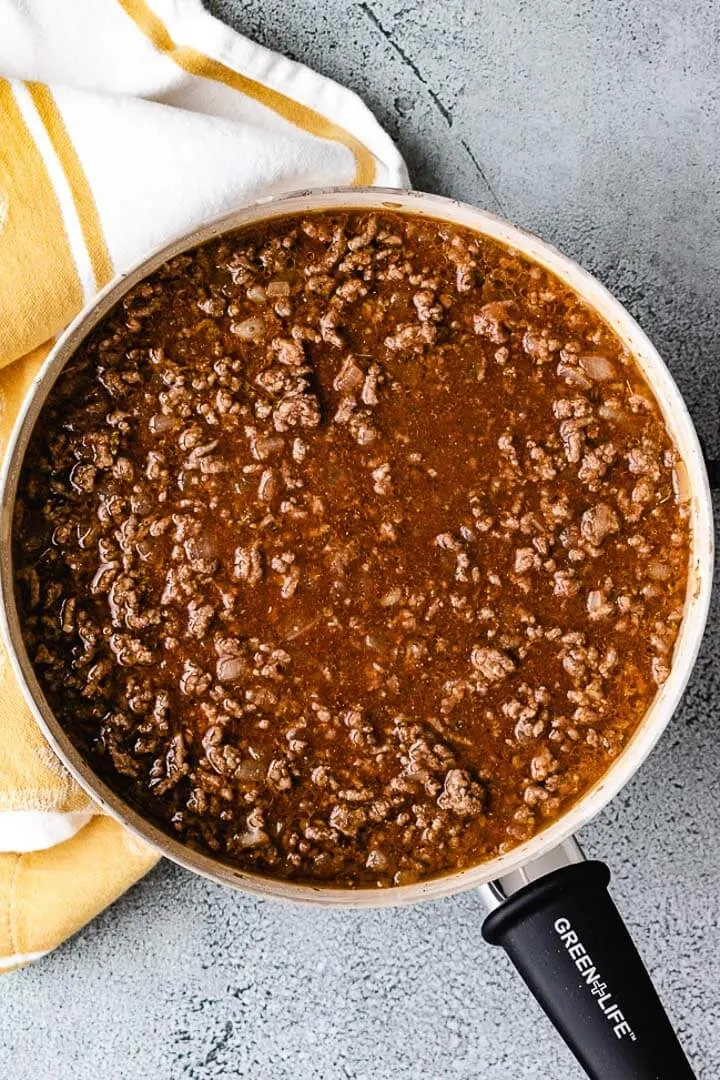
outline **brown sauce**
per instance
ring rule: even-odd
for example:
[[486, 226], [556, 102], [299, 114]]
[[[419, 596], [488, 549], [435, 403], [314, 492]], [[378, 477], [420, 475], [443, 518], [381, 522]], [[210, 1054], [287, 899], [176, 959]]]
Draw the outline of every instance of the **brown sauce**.
[[224, 237], [174, 259], [128, 293], [84, 343], [50, 394], [28, 451], [19, 490], [15, 556], [24, 639], [44, 692], [74, 742], [113, 788], [182, 840], [254, 872], [354, 887], [405, 883], [472, 865], [527, 839], [563, 812], [599, 778], [623, 749], [668, 673], [688, 583], [688, 513], [676, 495], [678, 457], [650, 390], [619, 340], [593, 310], [550, 273], [493, 241], [453, 226], [406, 216], [348, 211], [283, 219]]

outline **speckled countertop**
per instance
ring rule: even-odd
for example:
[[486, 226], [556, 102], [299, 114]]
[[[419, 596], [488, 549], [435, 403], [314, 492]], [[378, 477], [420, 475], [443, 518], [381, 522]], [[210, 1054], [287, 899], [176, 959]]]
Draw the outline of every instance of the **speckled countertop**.
[[[675, 0], [437, 0], [323, 0], [212, 0], [214, 13], [257, 39], [310, 64], [360, 91], [401, 145], [416, 187], [460, 197], [497, 211], [559, 245], [593, 271], [623, 300], [664, 353], [708, 448], [720, 453], [720, 7], [710, 0], [685, 5]], [[293, 908], [244, 898], [164, 863], [75, 939], [34, 967], [0, 979], [0, 1076], [13, 1080], [142, 1080], [261, 1080], [578, 1080], [580, 1072], [502, 956], [480, 941], [480, 903], [474, 894], [409, 909], [362, 913]], [[715, 603], [699, 663], [681, 708], [647, 766], [581, 838], [588, 852], [611, 863], [615, 894], [702, 1080], [720, 1076], [720, 809], [720, 655], [720, 611]]]

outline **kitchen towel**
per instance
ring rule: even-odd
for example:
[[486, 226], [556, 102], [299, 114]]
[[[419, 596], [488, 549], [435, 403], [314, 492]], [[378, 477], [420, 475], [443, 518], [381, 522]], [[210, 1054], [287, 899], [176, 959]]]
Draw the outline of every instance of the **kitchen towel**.
[[[0, 450], [4, 449], [22, 398], [59, 332], [108, 280], [162, 243], [214, 215], [272, 193], [333, 184], [406, 187], [407, 175], [399, 152], [362, 102], [351, 92], [299, 64], [260, 47], [210, 16], [197, 0], [76, 0], [70, 5], [51, 0], [0, 0]], [[130, 886], [157, 861], [157, 853], [100, 812], [64, 770], [36, 728], [4, 652], [0, 656], [0, 971], [20, 966], [50, 951]]]

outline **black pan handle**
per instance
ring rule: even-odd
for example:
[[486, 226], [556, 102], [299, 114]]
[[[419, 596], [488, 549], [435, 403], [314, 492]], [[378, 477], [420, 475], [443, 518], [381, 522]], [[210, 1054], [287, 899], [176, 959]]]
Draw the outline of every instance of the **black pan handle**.
[[502, 946], [540, 1004], [592, 1080], [696, 1080], [648, 974], [607, 888], [611, 876], [607, 867], [599, 861], [580, 861], [551, 871], [522, 886], [486, 917], [482, 933], [488, 943]]

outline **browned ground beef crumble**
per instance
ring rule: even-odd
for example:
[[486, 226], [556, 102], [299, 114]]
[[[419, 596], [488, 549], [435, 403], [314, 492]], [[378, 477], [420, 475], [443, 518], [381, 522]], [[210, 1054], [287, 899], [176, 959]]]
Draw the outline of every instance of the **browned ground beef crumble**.
[[76, 744], [113, 788], [184, 841], [253, 871], [294, 879], [358, 886], [402, 884], [479, 862], [533, 835], [587, 790], [623, 749], [668, 672], [687, 587], [690, 524], [680, 494], [682, 465], [637, 365], [597, 314], [549, 272], [488, 239], [449, 225], [391, 213], [346, 212], [283, 219], [227, 236], [174, 259], [127, 294], [78, 351], [49, 397], [26, 458], [18, 501], [14, 554], [25, 642], [47, 698]]

